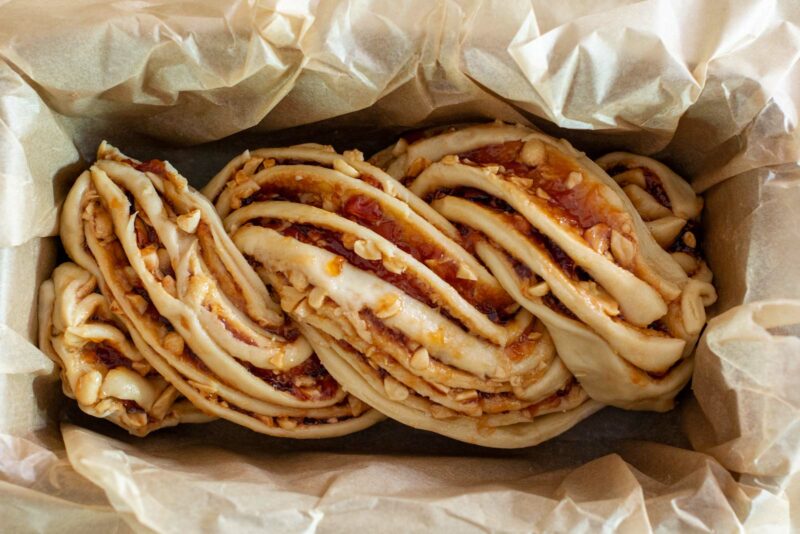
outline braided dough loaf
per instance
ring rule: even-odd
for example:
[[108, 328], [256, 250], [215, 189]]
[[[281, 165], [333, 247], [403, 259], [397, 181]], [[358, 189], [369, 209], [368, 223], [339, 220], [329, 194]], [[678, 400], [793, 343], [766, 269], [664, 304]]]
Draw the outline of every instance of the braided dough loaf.
[[529, 447], [563, 432], [606, 405], [642, 410], [668, 410], [692, 374], [692, 352], [706, 320], [705, 307], [716, 301], [711, 272], [697, 250], [702, 201], [676, 173], [650, 158], [615, 151], [593, 162], [566, 142], [524, 127], [498, 123], [436, 128], [404, 137], [366, 162], [358, 150], [337, 154], [331, 147], [313, 144], [246, 151], [223, 168], [199, 195], [167, 162], [133, 160], [103, 143], [96, 163], [78, 179], [64, 206], [60, 236], [73, 262], [60, 266], [42, 288], [40, 301], [41, 347], [62, 365], [64, 389], [87, 413], [109, 419], [139, 436], [160, 427], [221, 417], [273, 436], [317, 438], [340, 435], [367, 427], [386, 415], [403, 423], [471, 443], [500, 448]]

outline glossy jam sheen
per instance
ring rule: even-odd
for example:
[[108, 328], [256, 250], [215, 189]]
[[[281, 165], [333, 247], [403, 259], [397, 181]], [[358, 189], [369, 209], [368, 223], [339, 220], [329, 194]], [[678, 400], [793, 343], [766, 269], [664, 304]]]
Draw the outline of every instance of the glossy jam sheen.
[[501, 165], [505, 169], [498, 174], [505, 177], [514, 176], [531, 180], [532, 184], [526, 189], [533, 195], [539, 187], [551, 198], [545, 201], [552, 216], [561, 221], [582, 230], [588, 229], [599, 223], [605, 223], [618, 230], [627, 219], [627, 215], [608, 204], [600, 191], [602, 184], [593, 183], [586, 179], [569, 189], [566, 184], [570, 172], [582, 172], [569, 159], [554, 150], [547, 148], [546, 164], [536, 167], [531, 167], [517, 160], [524, 144], [522, 141], [512, 141], [502, 144], [488, 145], [459, 155], [462, 162], [483, 165]]
[[312, 398], [305, 390], [309, 387], [302, 388], [295, 385], [294, 379], [298, 377], [310, 377], [315, 381], [314, 386], [310, 386], [316, 394], [312, 397], [316, 400], [325, 400], [334, 397], [339, 389], [338, 383], [334, 380], [323, 366], [316, 355], [312, 355], [302, 363], [286, 371], [276, 371], [259, 368], [247, 362], [240, 361], [250, 372], [277, 390], [289, 393], [300, 400], [308, 400]]
[[394, 273], [387, 270], [381, 260], [367, 260], [359, 256], [352, 250], [346, 248], [342, 242], [342, 235], [338, 232], [309, 225], [295, 223], [279, 230], [282, 234], [293, 238], [304, 243], [313, 245], [343, 257], [349, 264], [361, 270], [370, 272], [401, 290], [410, 296], [432, 307], [437, 307], [430, 297], [430, 289], [427, 284], [410, 275]]
[[84, 346], [84, 350], [88, 353], [92, 354], [102, 364], [109, 369], [113, 369], [117, 367], [121, 367], [132, 368], [132, 362], [126, 356], [110, 345], [103, 343], [89, 342]]
[[[495, 322], [502, 322], [510, 318], [502, 311], [515, 303], [503, 290], [495, 290], [475, 281], [457, 278], [458, 262], [452, 258], [437, 244], [418, 232], [414, 227], [397, 221], [390, 213], [385, 212], [377, 201], [365, 195], [341, 193], [326, 187], [324, 183], [314, 184], [314, 192], [306, 192], [307, 185], [292, 178], [288, 180], [276, 178], [274, 182], [264, 184], [259, 191], [242, 201], [242, 206], [258, 201], [286, 201], [321, 207], [325, 198], [331, 204], [330, 210], [379, 234], [419, 261], [425, 264], [444, 281], [456, 289], [462, 297]], [[384, 267], [367, 268], [392, 284], [396, 279], [402, 284], [399, 278], [395, 278]], [[349, 255], [341, 253], [351, 264], [356, 265]], [[409, 292], [415, 298], [419, 298], [419, 292]], [[395, 286], [405, 290], [406, 284]]]

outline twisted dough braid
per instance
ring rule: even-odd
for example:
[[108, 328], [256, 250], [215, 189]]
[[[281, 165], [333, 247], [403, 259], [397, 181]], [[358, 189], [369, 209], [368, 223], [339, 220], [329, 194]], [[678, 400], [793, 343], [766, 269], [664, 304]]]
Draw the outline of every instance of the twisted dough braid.
[[401, 422], [466, 441], [494, 447], [521, 447], [537, 443], [564, 431], [602, 406], [590, 399], [560, 359], [544, 324], [521, 306], [465, 247], [454, 226], [393, 178], [365, 161], [357, 151], [339, 155], [326, 146], [307, 145], [278, 149], [264, 149], [246, 153], [230, 163], [203, 191], [213, 200], [233, 240], [269, 286], [278, 293], [282, 307], [295, 320], [334, 377], [364, 401]]

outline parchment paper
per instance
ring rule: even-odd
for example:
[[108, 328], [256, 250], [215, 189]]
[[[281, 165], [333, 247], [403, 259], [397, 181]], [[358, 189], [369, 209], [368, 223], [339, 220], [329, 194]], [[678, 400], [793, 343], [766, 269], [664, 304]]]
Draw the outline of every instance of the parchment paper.
[[[0, 400], [0, 529], [5, 531], [114, 532], [264, 531], [471, 531], [778, 532], [800, 528], [800, 282], [800, 135], [797, 128], [800, 92], [800, 5], [793, 1], [459, 1], [193, 2], [56, 2], [39, 0], [0, 2]], [[699, 346], [692, 390], [681, 397], [681, 408], [664, 415], [606, 409], [555, 440], [523, 451], [491, 451], [465, 445], [388, 422], [353, 436], [318, 442], [279, 441], [222, 422], [167, 430], [141, 440], [82, 414], [61, 394], [53, 364], [34, 347], [36, 290], [58, 258], [55, 228], [57, 206], [80, 168], [103, 138], [139, 158], [167, 158], [199, 186], [240, 149], [313, 140], [369, 152], [382, 147], [406, 127], [495, 117], [532, 123], [596, 156], [616, 148], [658, 156], [692, 181], [706, 199], [704, 247], [721, 297]]]

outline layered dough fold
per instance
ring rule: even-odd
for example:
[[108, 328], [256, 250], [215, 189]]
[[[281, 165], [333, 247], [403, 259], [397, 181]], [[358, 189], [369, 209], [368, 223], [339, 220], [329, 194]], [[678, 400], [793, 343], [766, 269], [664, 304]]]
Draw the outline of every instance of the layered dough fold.
[[190, 403], [151, 366], [138, 349], [131, 336], [118, 304], [99, 292], [95, 276], [74, 263], [68, 262], [56, 267], [51, 280], [45, 281], [40, 290], [40, 348], [60, 365], [63, 391], [69, 397], [76, 399], [80, 408], [93, 417], [105, 418], [139, 436], [143, 436], [154, 430], [189, 422], [204, 422], [214, 419]]
[[716, 300], [710, 272], [697, 253], [697, 234], [691, 231], [699, 220], [702, 203], [687, 183], [655, 160], [622, 153], [609, 154], [595, 163], [566, 142], [523, 127], [496, 123], [447, 129], [411, 142], [403, 140], [376, 156], [392, 175], [457, 228], [463, 245], [476, 255], [513, 299], [545, 323], [562, 361], [592, 399], [627, 409], [665, 410], [672, 407], [674, 397], [689, 379], [692, 368], [691, 352], [705, 321], [705, 308]]
[[[40, 301], [42, 333], [41, 342], [63, 367], [65, 390], [73, 391], [84, 411], [108, 418], [136, 434], [205, 415], [223, 418], [268, 435], [299, 438], [320, 438], [345, 434], [368, 427], [383, 417], [343, 389], [328, 372], [296, 326], [291, 323], [224, 230], [213, 206], [167, 163], [155, 160], [144, 163], [128, 158], [104, 142], [99, 149], [97, 162], [77, 180], [62, 209], [61, 239], [74, 264], [61, 265], [43, 288]], [[108, 409], [95, 402], [95, 384]], [[111, 364], [101, 355], [110, 351], [115, 355]], [[181, 396], [197, 408], [190, 410]], [[140, 396], [129, 398], [135, 389]]]
[[203, 191], [213, 202], [234, 242], [268, 286], [277, 293], [282, 309], [293, 318], [328, 370], [356, 396], [387, 415], [406, 424], [474, 443], [497, 447], [530, 446], [562, 432], [603, 406], [589, 398], [559, 357], [545, 325], [519, 303], [479, 258], [463, 246], [464, 241], [455, 224], [382, 170], [365, 162], [358, 151], [339, 153], [321, 145], [302, 145], [279, 149], [263, 149], [245, 153], [228, 164]]

